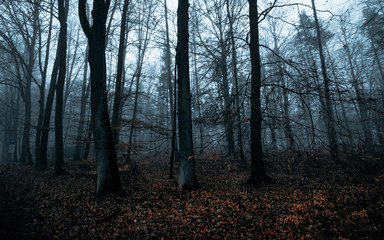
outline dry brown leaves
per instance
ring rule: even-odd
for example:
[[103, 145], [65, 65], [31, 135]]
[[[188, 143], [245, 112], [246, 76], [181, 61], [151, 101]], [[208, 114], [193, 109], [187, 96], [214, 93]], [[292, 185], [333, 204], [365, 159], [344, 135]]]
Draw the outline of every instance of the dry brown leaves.
[[[328, 163], [323, 163], [325, 167], [316, 170], [315, 177], [313, 172], [308, 172], [312, 165], [309, 161], [282, 159], [277, 164], [275, 159], [271, 159], [267, 164], [270, 176], [274, 179], [274, 183], [254, 189], [239, 185], [245, 179], [248, 173], [223, 161], [218, 158], [207, 160], [198, 160], [197, 170], [200, 188], [194, 191], [182, 192], [178, 191], [174, 180], [167, 179], [167, 162], [148, 159], [138, 159], [138, 171], [133, 178], [128, 166], [123, 165], [120, 169], [125, 191], [125, 196], [109, 196], [97, 199], [94, 195], [96, 182], [93, 166], [89, 163], [89, 169], [81, 170], [74, 166], [67, 166], [69, 174], [62, 176], [53, 176], [52, 170], [44, 173], [35, 171], [32, 167], [8, 166], [0, 166], [0, 183], [22, 210], [29, 216], [30, 238], [63, 239], [293, 239], [331, 238], [348, 239], [359, 239], [363, 238], [376, 239], [384, 239], [384, 200], [382, 175], [373, 174], [360, 179], [356, 171], [344, 171]], [[280, 168], [299, 166], [306, 166], [294, 171]]]

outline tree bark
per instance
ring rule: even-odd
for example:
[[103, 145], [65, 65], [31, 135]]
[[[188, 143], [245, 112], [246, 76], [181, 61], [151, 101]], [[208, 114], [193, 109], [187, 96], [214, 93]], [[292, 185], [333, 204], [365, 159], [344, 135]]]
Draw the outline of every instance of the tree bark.
[[93, 23], [92, 28], [90, 25], [86, 15], [86, 0], [79, 0], [79, 14], [81, 25], [88, 39], [89, 49], [89, 55], [88, 60], [90, 65], [91, 79], [91, 117], [94, 139], [96, 159], [97, 169], [97, 188], [96, 192], [99, 196], [111, 193], [115, 193], [121, 191], [121, 186], [112, 134], [109, 118], [107, 101], [106, 80], [106, 62], [105, 51], [106, 31], [105, 27], [110, 1], [98, 0], [94, 0], [92, 13]]
[[257, 0], [249, 0], [249, 9], [250, 31], [250, 45], [251, 67], [251, 130], [251, 174], [245, 184], [250, 185], [256, 185], [263, 182], [267, 182], [269, 179], [266, 172], [263, 160], [264, 155], [262, 149], [261, 126], [262, 122], [260, 93], [261, 87], [261, 69], [259, 45], [258, 15]]
[[60, 43], [59, 50], [59, 70], [56, 88], [56, 97], [55, 120], [55, 142], [56, 148], [55, 169], [54, 171], [56, 175], [60, 175], [64, 173], [64, 162], [63, 129], [63, 96], [65, 79], [66, 71], [66, 63], [67, 41], [67, 22], [66, 9], [68, 6], [68, 0], [65, 1], [63, 0], [62, 1], [58, 0], [58, 13], [60, 25], [59, 39]]
[[178, 111], [179, 133], [179, 139], [181, 160], [180, 162], [179, 169], [178, 186], [180, 190], [193, 188], [197, 187], [197, 181], [195, 171], [195, 159], [193, 145], [191, 105], [190, 80], [189, 71], [189, 51], [188, 40], [189, 36], [188, 25], [188, 18], [189, 20], [188, 11], [189, 5], [188, 0], [179, 0], [177, 15], [178, 40], [177, 45], [176, 61], [178, 72]]

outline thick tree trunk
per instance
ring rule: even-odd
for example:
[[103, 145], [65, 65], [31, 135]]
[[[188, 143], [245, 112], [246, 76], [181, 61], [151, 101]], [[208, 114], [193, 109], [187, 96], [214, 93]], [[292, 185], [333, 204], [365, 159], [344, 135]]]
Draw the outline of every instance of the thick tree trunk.
[[189, 36], [188, 29], [188, 9], [189, 5], [188, 0], [179, 0], [178, 11], [177, 13], [178, 37], [176, 61], [178, 72], [178, 111], [179, 133], [179, 137], [181, 161], [180, 160], [179, 171], [178, 186], [180, 190], [193, 188], [197, 187], [197, 181], [195, 171], [195, 159], [193, 145], [192, 123], [191, 106], [190, 80], [189, 71], [189, 53], [188, 40]]
[[96, 194], [102, 195], [121, 191], [121, 184], [118, 169], [115, 150], [113, 142], [112, 132], [109, 120], [106, 84], [106, 64], [105, 51], [106, 31], [105, 27], [110, 1], [98, 0], [94, 0], [92, 13], [93, 19], [93, 25], [91, 28], [87, 19], [85, 10], [86, 0], [79, 0], [79, 14], [81, 25], [88, 39], [89, 49], [89, 56], [88, 60], [90, 65], [91, 79], [91, 117], [94, 139], [96, 159], [97, 169], [97, 187]]
[[263, 160], [264, 155], [262, 149], [261, 126], [262, 122], [260, 93], [261, 85], [261, 68], [259, 46], [258, 16], [257, 0], [249, 0], [249, 8], [250, 30], [250, 48], [251, 64], [252, 68], [251, 73], [251, 174], [245, 184], [251, 185], [255, 185], [263, 182], [267, 182], [269, 179], [266, 172]]

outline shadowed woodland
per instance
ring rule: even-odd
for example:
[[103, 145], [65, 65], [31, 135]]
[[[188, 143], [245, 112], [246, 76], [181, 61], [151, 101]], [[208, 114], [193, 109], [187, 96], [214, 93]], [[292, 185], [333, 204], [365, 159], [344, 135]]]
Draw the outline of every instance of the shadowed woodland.
[[381, 0], [318, 1], [312, 0], [275, 0], [271, 1], [243, 0], [156, 0], [140, 1], [118, 0], [0, 0], [0, 234], [3, 239], [292, 239], [384, 239], [384, 129], [384, 6]]

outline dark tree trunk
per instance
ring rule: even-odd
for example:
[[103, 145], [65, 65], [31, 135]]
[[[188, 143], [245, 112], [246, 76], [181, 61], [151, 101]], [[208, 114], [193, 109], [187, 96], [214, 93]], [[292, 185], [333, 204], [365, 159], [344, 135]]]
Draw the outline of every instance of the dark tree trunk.
[[260, 93], [261, 85], [261, 68], [259, 46], [258, 16], [257, 0], [249, 0], [249, 8], [250, 30], [250, 48], [251, 64], [252, 68], [251, 73], [251, 118], [250, 122], [251, 126], [251, 174], [245, 184], [250, 185], [255, 185], [269, 180], [265, 169], [263, 159], [264, 155], [262, 149], [261, 126], [262, 122]]
[[188, 0], [179, 0], [177, 16], [178, 36], [176, 61], [178, 72], [178, 111], [179, 133], [179, 139], [181, 160], [180, 162], [179, 171], [178, 186], [180, 190], [193, 188], [197, 187], [197, 181], [195, 171], [195, 159], [193, 147], [192, 121], [191, 114], [191, 98], [190, 87], [189, 64], [188, 39], [189, 38], [188, 27], [188, 9], [189, 5]]
[[35, 161], [37, 169], [45, 169], [47, 166], [42, 163], [40, 167], [41, 159], [41, 139], [43, 124], [45, 104], [45, 98], [46, 82], [49, 59], [51, 42], [52, 31], [53, 15], [53, 9], [54, 5], [52, 2], [50, 12], [51, 10], [50, 17], [48, 28], [48, 36], [46, 42], [46, 50], [45, 52], [44, 63], [42, 63], [42, 55], [41, 57], [42, 49], [42, 38], [40, 33], [39, 36], [39, 53], [40, 65], [41, 79], [42, 77], [41, 84], [39, 87], [40, 94], [39, 105], [39, 114], [38, 118], [36, 135], [35, 140]]
[[36, 163], [37, 170], [38, 169], [43, 170], [47, 168], [47, 156], [48, 142], [50, 126], [51, 115], [53, 103], [55, 92], [56, 83], [59, 67], [59, 54], [60, 40], [59, 40], [56, 52], [56, 58], [54, 62], [50, 83], [45, 109], [43, 120], [41, 137], [40, 152], [40, 157]]
[[106, 85], [106, 64], [105, 51], [106, 31], [105, 27], [110, 1], [98, 0], [94, 0], [92, 13], [93, 23], [92, 28], [90, 25], [86, 15], [86, 0], [79, 0], [79, 15], [81, 24], [85, 34], [88, 38], [89, 50], [89, 56], [88, 60], [90, 65], [91, 79], [91, 117], [94, 139], [97, 169], [97, 187], [96, 194], [103, 195], [121, 191], [121, 185], [116, 158], [116, 154], [113, 142], [112, 132], [109, 120]]
[[116, 83], [114, 101], [113, 106], [112, 125], [112, 129], [114, 144], [118, 144], [119, 142], [120, 124], [121, 120], [121, 116], [120, 112], [121, 108], [120, 105], [122, 104], [121, 100], [122, 88], [123, 88], [122, 83], [122, 78], [124, 71], [125, 56], [126, 50], [125, 51], [126, 45], [125, 41], [126, 33], [126, 29], [127, 15], [129, 3], [129, 0], [124, 0], [121, 21], [121, 25], [119, 47], [117, 69]]
[[68, 7], [68, 1], [62, 1], [58, 0], [58, 13], [60, 25], [59, 42], [60, 40], [59, 53], [59, 70], [56, 88], [56, 97], [55, 120], [55, 144], [56, 148], [55, 169], [55, 174], [59, 175], [64, 173], [64, 158], [63, 154], [64, 150], [63, 141], [63, 95], [65, 79], [66, 71], [66, 63], [67, 41], [67, 24], [66, 7]]

